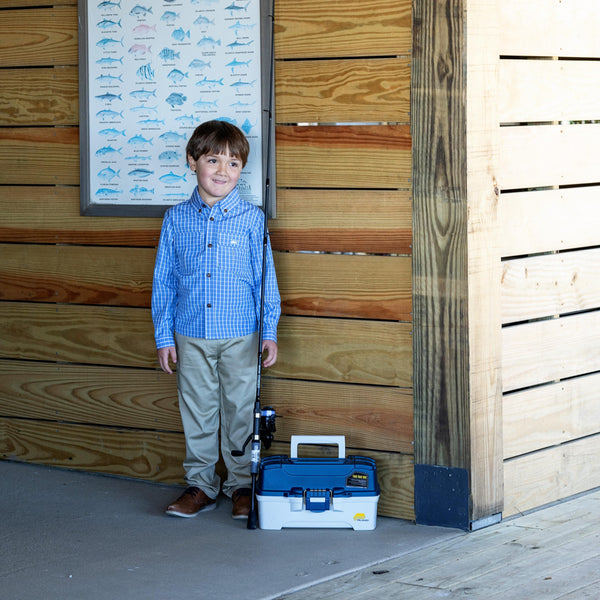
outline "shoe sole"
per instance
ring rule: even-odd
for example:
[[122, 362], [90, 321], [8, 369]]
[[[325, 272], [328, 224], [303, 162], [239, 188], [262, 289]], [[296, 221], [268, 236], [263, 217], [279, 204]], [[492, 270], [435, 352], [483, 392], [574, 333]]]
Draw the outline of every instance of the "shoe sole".
[[248, 519], [248, 515], [232, 515], [232, 518], [237, 520]]
[[182, 517], [186, 518], [190, 518], [194, 517], [203, 512], [207, 512], [216, 509], [216, 502], [207, 505], [195, 513], [183, 513], [178, 511], [166, 509], [165, 514], [172, 516]]

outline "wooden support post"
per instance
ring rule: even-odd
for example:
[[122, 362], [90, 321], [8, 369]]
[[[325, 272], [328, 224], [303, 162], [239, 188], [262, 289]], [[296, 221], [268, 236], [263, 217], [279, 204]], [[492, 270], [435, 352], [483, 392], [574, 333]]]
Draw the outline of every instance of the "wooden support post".
[[415, 507], [417, 522], [455, 527], [471, 530], [500, 520], [503, 501], [500, 358], [501, 354], [500, 287], [500, 256], [497, 235], [497, 210], [499, 191], [495, 178], [497, 155], [498, 0], [413, 0], [413, 48], [411, 113], [413, 149], [413, 273], [415, 436]]

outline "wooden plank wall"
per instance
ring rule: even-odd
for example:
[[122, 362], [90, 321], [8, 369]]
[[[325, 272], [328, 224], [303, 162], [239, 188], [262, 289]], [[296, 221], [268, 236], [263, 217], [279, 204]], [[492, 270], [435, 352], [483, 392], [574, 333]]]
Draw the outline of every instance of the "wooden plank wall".
[[[287, 452], [290, 434], [345, 434], [350, 451], [376, 457], [382, 490], [379, 514], [413, 518], [413, 426], [411, 300], [411, 142], [409, 130], [411, 3], [407, 0], [332, 0], [328, 2], [277, 0], [275, 24], [276, 65], [277, 217], [270, 225], [283, 302], [279, 363], [265, 375], [263, 399], [279, 412], [277, 441], [271, 451]], [[0, 0], [0, 206], [3, 216], [0, 235], [0, 457], [172, 483], [182, 483], [183, 440], [174, 380], [157, 370], [149, 308], [152, 271], [160, 219], [79, 216], [77, 0], [59, 0], [49, 7], [47, 0]]]
[[502, 23], [499, 97], [500, 127], [499, 178], [502, 188], [499, 214], [502, 246], [503, 383], [505, 500], [505, 514], [517, 513], [600, 485], [600, 410], [598, 400], [600, 375], [600, 171], [597, 158], [600, 147], [600, 45], [597, 34], [600, 27], [600, 6], [596, 0], [505, 0], [501, 3]]

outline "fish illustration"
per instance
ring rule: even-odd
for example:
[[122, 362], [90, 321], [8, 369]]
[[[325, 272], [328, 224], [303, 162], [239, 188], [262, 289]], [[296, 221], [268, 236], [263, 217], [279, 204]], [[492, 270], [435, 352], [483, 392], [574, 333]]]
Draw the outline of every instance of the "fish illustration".
[[128, 173], [129, 176], [142, 178], [146, 178], [153, 174], [155, 172], [154, 171], [142, 168], [136, 168]]
[[238, 61], [236, 57], [234, 60], [229, 63], [226, 64], [227, 67], [231, 67], [232, 73], [234, 72], [235, 68], [240, 67], [248, 67], [252, 61], [250, 58], [248, 61]]
[[186, 116], [188, 115], [183, 115], [176, 118], [175, 121], [180, 123], [183, 125], [191, 126], [195, 123], [196, 119], [192, 115]]
[[233, 107], [235, 106], [240, 107], [249, 107], [254, 105], [255, 103], [256, 105], [256, 101], [250, 102], [245, 103], [245, 102], [238, 101], [229, 105]]
[[175, 151], [171, 150], [167, 150], [159, 154], [158, 158], [162, 161], [169, 162], [177, 161], [181, 158], [181, 154]]
[[138, 155], [133, 155], [125, 158], [126, 161], [131, 162], [148, 162], [148, 158], [144, 156]]
[[121, 153], [121, 148], [117, 149], [116, 149], [111, 146], [105, 146], [103, 147], [98, 149], [95, 154], [98, 156], [102, 156], [114, 153]]
[[101, 110], [96, 113], [96, 116], [101, 118], [102, 120], [109, 119], [114, 119], [118, 117], [124, 118], [123, 116], [123, 112], [119, 112], [111, 110]]
[[159, 177], [159, 180], [163, 182], [168, 184], [173, 183], [180, 181], [186, 181], [186, 173], [183, 173], [183, 175], [177, 175], [171, 171], [167, 174], [163, 175]]
[[134, 44], [129, 48], [128, 52], [132, 54], [144, 54], [142, 55], [149, 54], [151, 51], [151, 46], [147, 46], [144, 44]]
[[186, 33], [183, 28], [180, 27], [172, 32], [171, 37], [176, 40], [178, 41], [182, 41], [186, 38], [184, 37], [190, 38], [190, 31], [189, 29]]
[[150, 26], [144, 23], [142, 23], [134, 27], [132, 31], [136, 33], [146, 34], [152, 31], [152, 32], [156, 32], [156, 25]]
[[98, 132], [100, 135], [111, 136], [115, 137], [116, 136], [121, 135], [125, 136], [125, 130], [118, 130], [114, 128], [106, 128], [108, 129], [103, 129]]
[[151, 96], [156, 96], [156, 90], [146, 90], [142, 89], [140, 90], [135, 90], [129, 93], [130, 96], [136, 99], [145, 100], [146, 100]]
[[248, 82], [240, 80], [239, 80], [229, 85], [231, 86], [229, 87], [233, 87], [237, 88], [247, 86], [254, 86], [255, 80]]
[[248, 42], [238, 42], [237, 40], [233, 42], [228, 44], [227, 43], [227, 47], [234, 48], [238, 47], [242, 47], [251, 45], [254, 41], [255, 40], [251, 40]]
[[129, 14], [131, 15], [144, 16], [148, 14], [152, 14], [152, 7], [147, 8], [140, 5], [136, 5], [136, 6], [132, 8]]
[[166, 98], [166, 102], [173, 107], [182, 105], [187, 99], [187, 97], [181, 93], [177, 93], [173, 92]]
[[110, 0], [106, 0], [98, 4], [98, 8], [104, 8], [102, 9], [109, 8], [116, 8], [116, 7], [120, 8], [121, 4], [120, 0], [116, 2]]
[[160, 135], [159, 138], [163, 140], [164, 142], [169, 143], [177, 142], [181, 140], [185, 141], [187, 135], [183, 134], [179, 134], [174, 131], [169, 131]]
[[238, 31], [241, 30], [249, 30], [254, 28], [256, 24], [257, 23], [249, 24], [242, 24], [239, 20], [234, 24], [228, 27], [231, 29], [233, 29], [237, 36]]
[[174, 198], [187, 199], [190, 195], [183, 192], [179, 192], [181, 193], [169, 193], [162, 195], [166, 198]]
[[118, 81], [122, 83], [123, 81], [121, 73], [117, 76], [110, 75], [106, 74], [102, 74], [95, 78], [97, 81], [104, 82]]
[[100, 196], [107, 196], [118, 195], [122, 193], [121, 191], [117, 189], [103, 188], [99, 188], [95, 193], [95, 195]]
[[138, 106], [130, 108], [129, 110], [133, 112], [147, 112], [151, 111], [155, 113], [159, 112], [158, 111], [158, 107], [152, 107], [145, 105], [140, 105], [142, 106]]
[[153, 145], [152, 138], [148, 139], [147, 139], [142, 136], [138, 134], [136, 134], [136, 135], [129, 139], [127, 143], [131, 145], [147, 145], [145, 144]]
[[122, 100], [121, 94], [116, 94], [108, 93], [108, 92], [101, 95], [98, 95], [95, 97], [101, 100], [111, 102], [114, 100], [119, 99], [117, 100]]
[[216, 21], [212, 20], [211, 20], [206, 17], [202, 15], [200, 15], [193, 23], [196, 25], [207, 25], [211, 24], [214, 25]]
[[119, 58], [106, 57], [96, 60], [97, 65], [98, 64], [105, 64], [109, 65], [118, 62], [122, 64], [123, 64], [123, 57]]
[[111, 38], [103, 38], [96, 43], [97, 46], [101, 47], [105, 47], [113, 45], [119, 45], [123, 46], [123, 38], [120, 39], [122, 40], [118, 40]]
[[211, 66], [211, 62], [207, 62], [199, 59], [194, 59], [189, 63], [189, 67], [195, 69], [200, 69], [208, 67], [210, 68]]
[[165, 121], [164, 120], [154, 119], [146, 119], [144, 120], [139, 120], [138, 122], [139, 124], [154, 125], [160, 125], [160, 124], [164, 125]]
[[213, 38], [205, 36], [198, 41], [196, 45], [199, 47], [204, 46], [220, 46], [221, 44], [221, 40], [216, 40]]
[[216, 100], [214, 101], [207, 101], [199, 100], [195, 102], [194, 101], [194, 106], [199, 107], [209, 107], [211, 106], [216, 108], [218, 106], [218, 102]]
[[113, 27], [117, 27], [122, 28], [121, 21], [116, 22], [108, 19], [103, 19], [103, 20], [97, 23], [97, 27], [101, 29], [107, 29]]
[[154, 75], [155, 73], [150, 62], [146, 64], [141, 66], [137, 69], [136, 74], [140, 79], [144, 79], [150, 81], [154, 80]]
[[184, 73], [181, 71], [177, 69], [173, 69], [168, 73], [167, 78], [176, 83], [177, 83], [184, 79], [188, 77], [188, 73]]
[[231, 11], [232, 17], [238, 11], [246, 11], [249, 5], [250, 5], [250, 1], [249, 0], [245, 6], [240, 6], [235, 4], [235, 2], [224, 8], [227, 10]]
[[248, 118], [246, 118], [244, 122], [240, 127], [245, 134], [248, 135], [251, 130], [255, 125], [251, 124]]
[[154, 188], [150, 189], [136, 185], [135, 187], [129, 190], [130, 193], [135, 195], [148, 194], [154, 194]]
[[161, 50], [161, 51], [158, 56], [164, 61], [175, 60], [173, 59], [180, 58], [180, 53], [173, 50], [167, 47], [166, 47]]
[[111, 181], [114, 177], [120, 177], [120, 171], [121, 170], [117, 171], [109, 167], [107, 167], [98, 172], [98, 177], [107, 181]]
[[180, 18], [180, 14], [173, 11], [165, 11], [161, 17], [161, 20], [165, 22], [171, 22], [179, 18]]
[[213, 87], [216, 85], [224, 85], [223, 82], [223, 78], [222, 78], [218, 80], [210, 80], [205, 76], [202, 80], [198, 80], [195, 85], [200, 87], [204, 86], [205, 87]]

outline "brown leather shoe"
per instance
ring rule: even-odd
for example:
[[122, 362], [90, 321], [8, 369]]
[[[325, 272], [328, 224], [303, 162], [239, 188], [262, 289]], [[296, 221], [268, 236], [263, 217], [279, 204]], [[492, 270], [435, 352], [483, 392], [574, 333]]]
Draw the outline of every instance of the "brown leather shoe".
[[252, 491], [248, 488], [240, 488], [233, 492], [232, 499], [233, 503], [232, 512], [232, 518], [237, 519], [243, 519], [248, 517], [251, 507], [251, 497]]
[[165, 512], [169, 515], [183, 517], [193, 517], [201, 512], [211, 510], [216, 507], [216, 500], [209, 497], [198, 487], [193, 486], [187, 488], [181, 496], [173, 503], [168, 506]]

